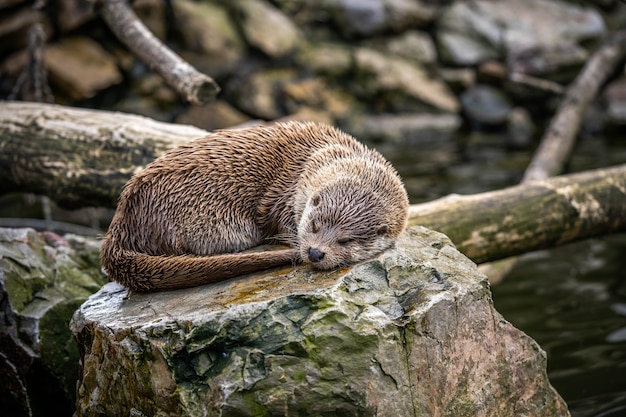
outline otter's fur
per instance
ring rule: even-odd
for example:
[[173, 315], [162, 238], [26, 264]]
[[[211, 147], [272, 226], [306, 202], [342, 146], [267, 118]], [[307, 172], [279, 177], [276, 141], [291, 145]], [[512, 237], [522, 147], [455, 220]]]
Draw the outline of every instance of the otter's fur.
[[[378, 152], [368, 149], [349, 135], [329, 126], [311, 123], [291, 122], [233, 130], [222, 130], [180, 146], [162, 155], [129, 181], [122, 192], [117, 209], [101, 249], [101, 262], [110, 278], [136, 291], [153, 291], [196, 286], [259, 270], [303, 260], [320, 269], [330, 269], [366, 259], [391, 246], [407, 224], [408, 201], [405, 189], [395, 170]], [[291, 249], [249, 253], [236, 253], [258, 245], [271, 242], [289, 244]]]

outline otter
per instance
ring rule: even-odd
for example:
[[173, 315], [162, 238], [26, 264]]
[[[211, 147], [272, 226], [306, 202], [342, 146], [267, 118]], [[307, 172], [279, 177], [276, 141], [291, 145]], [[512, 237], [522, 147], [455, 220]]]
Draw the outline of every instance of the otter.
[[[333, 269], [364, 260], [392, 246], [406, 225], [408, 213], [407, 193], [397, 172], [381, 154], [368, 148], [349, 135], [331, 126], [309, 122], [287, 122], [270, 125], [219, 131], [181, 145], [163, 154], [130, 179], [121, 193], [116, 211], [101, 247], [101, 265], [110, 278], [137, 292], [168, 290], [201, 285], [272, 267], [303, 262], [323, 270]], [[241, 252], [265, 243], [287, 244], [289, 249], [255, 252]]]

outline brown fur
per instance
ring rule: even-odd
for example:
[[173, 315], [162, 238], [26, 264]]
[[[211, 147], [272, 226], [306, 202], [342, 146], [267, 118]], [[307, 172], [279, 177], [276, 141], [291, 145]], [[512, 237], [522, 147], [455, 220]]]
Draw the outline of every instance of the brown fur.
[[[264, 127], [219, 131], [181, 146], [166, 153], [129, 180], [121, 195], [117, 210], [101, 248], [101, 262], [109, 277], [136, 291], [166, 290], [200, 285], [259, 270], [303, 260], [321, 269], [331, 269], [365, 259], [391, 246], [406, 225], [408, 206], [406, 191], [394, 169], [380, 154], [367, 148], [345, 133], [325, 125], [291, 122]], [[236, 253], [260, 244], [287, 243], [292, 249], [251, 253]]]

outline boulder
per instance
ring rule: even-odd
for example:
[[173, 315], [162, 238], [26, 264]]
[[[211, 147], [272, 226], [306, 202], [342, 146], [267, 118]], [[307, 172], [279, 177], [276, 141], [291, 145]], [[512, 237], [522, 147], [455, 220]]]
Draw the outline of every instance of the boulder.
[[194, 2], [187, 0], [172, 1], [172, 7], [176, 22], [176, 26], [180, 33], [185, 46], [181, 54], [200, 70], [217, 77], [234, 72], [248, 51], [244, 40], [238, 33], [232, 22], [226, 9], [218, 4], [207, 2]]
[[315, 272], [304, 266], [290, 267], [224, 281], [204, 287], [152, 294], [132, 294], [116, 283], [107, 284], [77, 310], [70, 324], [81, 350], [81, 371], [77, 393], [77, 416], [108, 415], [244, 416], [323, 415], [398, 416], [442, 415], [459, 416], [520, 415], [568, 416], [566, 405], [547, 380], [545, 354], [534, 341], [507, 322], [493, 308], [488, 282], [472, 262], [459, 253], [445, 236], [420, 227], [410, 227], [394, 248], [371, 260], [347, 268], [326, 272]]
[[79, 357], [78, 350], [68, 326], [69, 320], [76, 309], [107, 280], [99, 269], [98, 255], [99, 247], [95, 241], [74, 236], [61, 237], [50, 232], [38, 233], [31, 229], [12, 229], [0, 228], [0, 373], [3, 377], [0, 392], [0, 400], [3, 415], [18, 417], [25, 416], [70, 415], [73, 409]]
[[318, 7], [322, 8], [328, 13], [340, 32], [347, 37], [369, 37], [387, 31], [400, 31], [410, 27], [417, 27], [424, 26], [433, 21], [435, 14], [435, 8], [426, 2], [413, 0], [342, 0], [336, 1], [320, 2]]
[[481, 125], [503, 125], [508, 119], [513, 107], [508, 98], [499, 90], [488, 85], [480, 84], [470, 88], [462, 94], [460, 99], [463, 109], [464, 114], [474, 123]]

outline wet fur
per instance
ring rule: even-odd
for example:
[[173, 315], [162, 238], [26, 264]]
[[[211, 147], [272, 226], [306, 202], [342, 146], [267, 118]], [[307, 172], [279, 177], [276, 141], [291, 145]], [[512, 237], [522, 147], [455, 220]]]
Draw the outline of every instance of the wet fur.
[[[136, 291], [154, 291], [196, 286], [259, 270], [304, 260], [321, 269], [330, 269], [368, 258], [392, 245], [405, 226], [408, 208], [406, 192], [396, 172], [380, 154], [367, 148], [348, 135], [329, 126], [311, 123], [290, 122], [244, 129], [219, 131], [171, 150], [147, 166], [145, 170], [131, 178], [122, 192], [117, 210], [101, 247], [101, 262], [109, 277]], [[292, 249], [251, 253], [239, 252], [264, 243], [285, 243]], [[311, 253], [324, 257], [318, 260]]]

